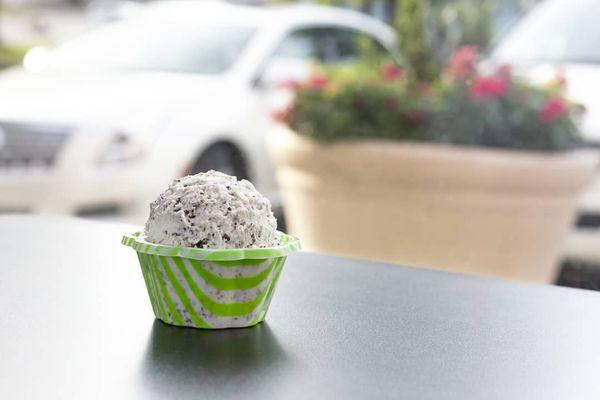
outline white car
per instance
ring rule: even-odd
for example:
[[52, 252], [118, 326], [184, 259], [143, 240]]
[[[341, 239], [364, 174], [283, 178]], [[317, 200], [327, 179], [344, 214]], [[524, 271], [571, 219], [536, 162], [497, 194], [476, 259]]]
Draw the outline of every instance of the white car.
[[[568, 97], [585, 106], [587, 111], [582, 126], [586, 144], [592, 147], [600, 148], [600, 0], [546, 0], [538, 5], [501, 39], [490, 55], [490, 60], [494, 63], [507, 63], [515, 67], [516, 71], [535, 83], [547, 83], [562, 74], [565, 78]], [[565, 256], [569, 258], [588, 260], [596, 262], [600, 260], [600, 193], [600, 176], [593, 183], [582, 198], [579, 217], [576, 229], [568, 240]]]
[[273, 168], [266, 153], [263, 137], [272, 124], [268, 102], [280, 81], [307, 72], [310, 59], [328, 63], [350, 62], [359, 56], [359, 41], [370, 40], [384, 53], [394, 48], [395, 36], [392, 28], [372, 18], [354, 11], [310, 5], [252, 7], [212, 1], [194, 2], [169, 1], [152, 4], [132, 17], [92, 31], [53, 50], [34, 49], [25, 58], [23, 67], [0, 73], [0, 211], [75, 213], [114, 205], [137, 208], [146, 211], [148, 202], [175, 177], [212, 168], [249, 179], [277, 205], [278, 200]]

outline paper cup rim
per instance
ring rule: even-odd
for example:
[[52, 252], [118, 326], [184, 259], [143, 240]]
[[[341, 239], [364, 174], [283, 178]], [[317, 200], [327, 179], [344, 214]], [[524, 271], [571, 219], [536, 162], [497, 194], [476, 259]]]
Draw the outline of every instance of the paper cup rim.
[[300, 241], [295, 237], [279, 231], [276, 232], [280, 245], [266, 248], [247, 248], [225, 249], [210, 249], [163, 245], [151, 243], [144, 240], [141, 231], [125, 234], [122, 239], [122, 244], [126, 246], [131, 247], [138, 252], [146, 254], [176, 257], [182, 257], [200, 260], [215, 261], [233, 261], [247, 259], [266, 259], [286, 256], [301, 249]]

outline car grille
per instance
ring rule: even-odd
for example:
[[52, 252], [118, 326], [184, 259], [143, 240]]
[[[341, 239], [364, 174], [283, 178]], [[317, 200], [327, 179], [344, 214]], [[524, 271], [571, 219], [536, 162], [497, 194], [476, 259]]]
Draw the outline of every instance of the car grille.
[[7, 169], [37, 167], [47, 168], [54, 165], [60, 150], [64, 144], [70, 133], [71, 129], [63, 126], [25, 124], [0, 122], [0, 169]]

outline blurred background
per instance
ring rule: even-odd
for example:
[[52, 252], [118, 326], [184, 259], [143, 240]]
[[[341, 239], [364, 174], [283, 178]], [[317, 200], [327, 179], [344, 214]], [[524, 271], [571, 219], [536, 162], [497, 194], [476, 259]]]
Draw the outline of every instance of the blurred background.
[[[589, 0], [434, 0], [260, 1], [0, 0], [0, 212], [66, 214], [101, 220], [144, 223], [150, 202], [176, 177], [213, 169], [251, 180], [271, 200], [281, 225], [308, 243], [311, 250], [461, 271], [459, 267], [453, 268], [412, 257], [411, 253], [437, 252], [435, 244], [382, 258], [367, 244], [358, 254], [335, 242], [319, 247], [318, 221], [306, 228], [301, 221], [312, 221], [317, 212], [306, 193], [294, 193], [294, 189], [308, 184], [293, 180], [302, 174], [269, 155], [265, 138], [280, 124], [272, 115], [294, 96], [286, 82], [307, 79], [316, 64], [327, 66], [364, 64], [365, 55], [393, 60], [400, 66], [412, 59], [413, 75], [421, 82], [444, 73], [444, 63], [466, 44], [479, 49], [477, 68], [506, 65], [527, 82], [544, 85], [558, 76], [566, 81], [567, 95], [587, 109], [580, 125], [583, 137], [579, 146], [594, 153], [600, 142], [600, 49], [600, 3]], [[600, 191], [592, 179], [577, 195], [577, 205], [560, 214], [570, 227], [565, 235], [558, 228], [551, 249], [535, 242], [544, 232], [528, 229], [533, 247], [540, 247], [547, 278], [532, 279], [600, 290]], [[470, 220], [468, 211], [458, 220], [425, 211], [410, 228], [423, 233], [436, 218], [436, 232], [455, 229], [455, 236], [461, 236], [461, 220]], [[488, 188], [488, 174], [472, 179], [491, 204], [505, 195]], [[555, 200], [543, 187], [529, 197], [536, 196], [530, 210], [543, 208]], [[496, 242], [487, 257], [521, 251], [511, 242]], [[476, 263], [477, 258], [462, 248], [448, 265]], [[450, 177], [436, 174], [436, 187], [458, 184]], [[502, 259], [523, 270], [530, 267], [516, 256]], [[499, 210], [499, 214], [530, 213], [513, 205]], [[525, 165], [545, 179], [543, 163]], [[510, 225], [508, 218], [482, 224]], [[362, 234], [377, 237], [376, 225]], [[356, 234], [343, 239], [360, 246]], [[394, 207], [411, 207], [391, 200], [385, 204]], [[400, 214], [394, 225], [410, 224]], [[466, 244], [472, 248], [485, 247], [474, 241]], [[504, 274], [466, 270], [500, 277]], [[399, 231], [393, 238], [402, 248]], [[375, 199], [385, 201], [385, 189]], [[485, 209], [489, 204], [479, 200], [478, 207]], [[389, 70], [392, 76], [405, 70]], [[459, 167], [454, 174], [465, 174]], [[518, 175], [519, 167], [509, 172]]]

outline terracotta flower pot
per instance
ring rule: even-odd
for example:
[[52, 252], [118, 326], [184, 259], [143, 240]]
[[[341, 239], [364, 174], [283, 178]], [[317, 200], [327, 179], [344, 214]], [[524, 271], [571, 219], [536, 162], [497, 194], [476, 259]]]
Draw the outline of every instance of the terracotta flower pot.
[[269, 146], [277, 166], [277, 177], [283, 193], [287, 222], [291, 233], [301, 239], [306, 249], [362, 258], [461, 272], [516, 279], [549, 282], [553, 276], [563, 241], [571, 226], [580, 194], [593, 177], [597, 164], [596, 154], [580, 151], [554, 154], [483, 149], [403, 142], [368, 141], [321, 144], [280, 127], [269, 135]]

